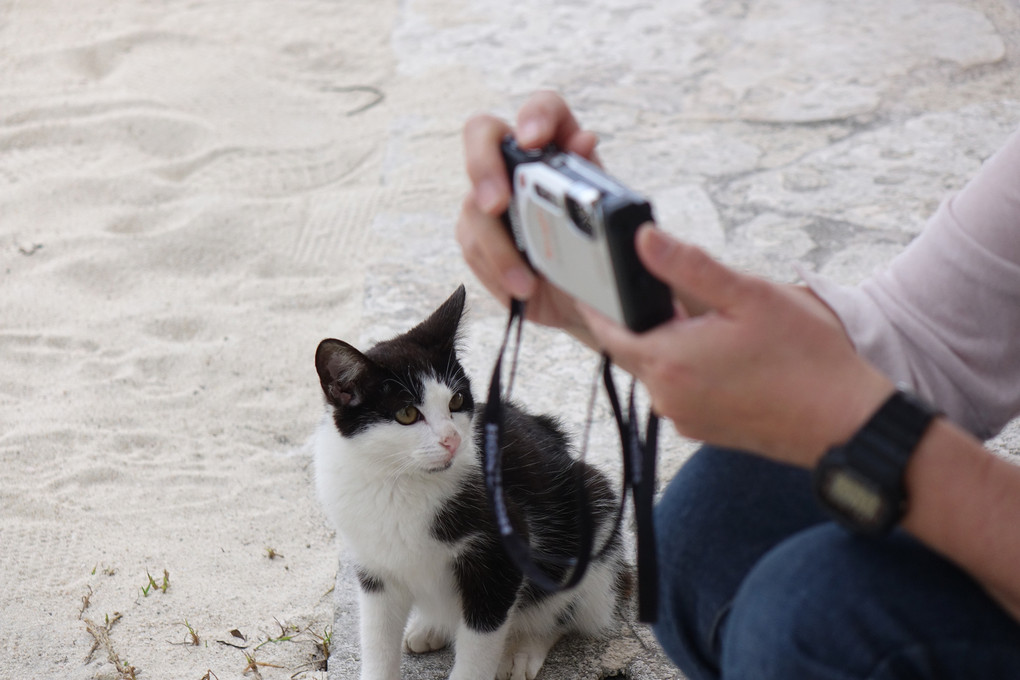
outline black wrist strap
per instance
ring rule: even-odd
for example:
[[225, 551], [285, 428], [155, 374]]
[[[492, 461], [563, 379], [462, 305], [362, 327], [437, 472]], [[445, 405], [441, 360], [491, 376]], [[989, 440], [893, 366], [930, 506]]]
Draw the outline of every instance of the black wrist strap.
[[[556, 592], [576, 586], [584, 576], [590, 562], [593, 541], [589, 501], [580, 470], [575, 489], [577, 504], [582, 510], [578, 519], [579, 535], [578, 556], [568, 559], [535, 551], [516, 530], [511, 522], [504, 495], [502, 458], [503, 406], [504, 398], [501, 387], [502, 363], [512, 330], [517, 325], [516, 340], [507, 391], [508, 397], [516, 370], [524, 311], [524, 302], [512, 300], [507, 328], [493, 372], [487, 402], [483, 411], [484, 437], [484, 466], [486, 491], [504, 549], [526, 578], [547, 592]], [[565, 581], [558, 581], [540, 566], [539, 562], [568, 569], [569, 573]]]
[[651, 624], [657, 621], [658, 587], [658, 571], [654, 524], [655, 469], [659, 418], [651, 409], [648, 414], [645, 437], [643, 441], [637, 424], [637, 413], [635, 403], [635, 381], [632, 381], [628, 401], [628, 416], [623, 416], [612, 375], [612, 365], [608, 355], [603, 354], [603, 379], [619, 430], [624, 464], [624, 490], [621, 496], [621, 510], [626, 501], [627, 490], [632, 492], [637, 538], [638, 606], [638, 620]]
[[[626, 418], [623, 413], [613, 380], [610, 359], [603, 354], [601, 373], [619, 429], [624, 468], [620, 507], [612, 529], [601, 548], [594, 555], [594, 540], [590, 502], [584, 482], [582, 466], [576, 466], [575, 492], [578, 510], [579, 543], [577, 556], [566, 558], [534, 550], [512, 525], [504, 494], [502, 456], [503, 404], [510, 394], [518, 360], [524, 316], [525, 302], [512, 299], [506, 331], [493, 371], [486, 405], [483, 412], [484, 438], [483, 460], [486, 491], [505, 551], [529, 581], [551, 594], [577, 586], [592, 561], [601, 558], [615, 541], [622, 523], [628, 492], [632, 493], [637, 531], [637, 557], [639, 600], [639, 621], [654, 622], [657, 617], [658, 581], [653, 514], [658, 417], [650, 411], [644, 440], [639, 432], [632, 381]], [[501, 389], [502, 362], [515, 325], [516, 334], [506, 396]], [[542, 568], [542, 564], [567, 569], [567, 575], [559, 581]], [[580, 455], [583, 461], [587, 446], [587, 431]], [[591, 403], [586, 428], [591, 424]]]

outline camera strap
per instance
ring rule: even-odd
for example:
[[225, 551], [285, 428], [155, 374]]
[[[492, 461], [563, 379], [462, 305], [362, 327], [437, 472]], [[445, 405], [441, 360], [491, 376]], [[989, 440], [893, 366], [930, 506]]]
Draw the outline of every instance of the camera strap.
[[637, 537], [636, 545], [638, 581], [638, 620], [651, 624], [657, 621], [658, 589], [658, 570], [654, 523], [654, 504], [656, 455], [659, 418], [651, 409], [648, 414], [645, 437], [641, 438], [635, 402], [635, 389], [636, 381], [632, 380], [628, 400], [628, 414], [624, 417], [612, 376], [612, 364], [607, 354], [603, 354], [603, 381], [619, 429], [624, 466], [624, 493], [620, 503], [626, 503], [626, 492], [631, 490]]
[[[644, 622], [655, 622], [657, 617], [658, 577], [653, 517], [658, 415], [649, 411], [645, 437], [640, 434], [634, 396], [635, 382], [631, 383], [627, 414], [623, 412], [612, 375], [612, 364], [607, 354], [602, 355], [601, 374], [619, 430], [623, 462], [623, 485], [618, 512], [612, 529], [601, 548], [594, 554], [594, 533], [590, 502], [584, 482], [583, 467], [576, 466], [575, 494], [578, 510], [578, 549], [576, 555], [569, 557], [544, 553], [531, 547], [514, 526], [505, 499], [502, 462], [503, 404], [510, 397], [520, 349], [525, 307], [524, 301], [512, 299], [507, 326], [491, 378], [487, 402], [483, 410], [484, 442], [483, 456], [486, 491], [504, 549], [526, 578], [546, 592], [553, 593], [572, 588], [580, 582], [592, 561], [602, 557], [618, 536], [626, 507], [628, 492], [632, 496], [637, 534], [638, 618]], [[515, 327], [515, 342], [505, 396], [501, 386], [504, 356]], [[595, 391], [593, 386], [580, 458], [583, 462], [587, 449], [587, 434], [591, 425]], [[565, 575], [558, 578], [548, 572], [542, 563]]]

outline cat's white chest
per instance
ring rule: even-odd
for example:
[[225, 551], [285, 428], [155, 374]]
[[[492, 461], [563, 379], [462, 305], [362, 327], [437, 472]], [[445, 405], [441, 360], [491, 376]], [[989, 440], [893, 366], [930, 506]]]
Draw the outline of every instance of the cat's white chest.
[[316, 434], [315, 459], [317, 493], [327, 516], [339, 533], [345, 549], [352, 552], [362, 566], [398, 576], [405, 570], [426, 577], [429, 571], [444, 571], [452, 554], [452, 548], [437, 541], [432, 535], [432, 524], [437, 513], [457, 488], [457, 482], [467, 462], [427, 477], [394, 475], [373, 459], [372, 442], [361, 442], [355, 447], [338, 435], [328, 422]]
[[348, 548], [356, 552], [362, 561], [404, 563], [408, 561], [416, 562], [429, 553], [441, 553], [440, 547], [431, 536], [431, 524], [437, 510], [419, 493], [409, 497], [404, 489], [394, 488], [378, 490], [351, 484], [345, 489], [346, 493], [338, 502], [333, 518], [335, 524]]

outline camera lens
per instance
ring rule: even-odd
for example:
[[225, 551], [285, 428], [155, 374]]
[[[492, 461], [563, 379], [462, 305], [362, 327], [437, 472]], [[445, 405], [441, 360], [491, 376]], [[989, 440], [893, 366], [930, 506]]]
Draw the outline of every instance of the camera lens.
[[565, 200], [566, 209], [569, 216], [574, 225], [582, 232], [590, 237], [594, 237], [594, 228], [592, 222], [592, 216], [589, 209], [584, 207], [571, 197], [567, 196]]

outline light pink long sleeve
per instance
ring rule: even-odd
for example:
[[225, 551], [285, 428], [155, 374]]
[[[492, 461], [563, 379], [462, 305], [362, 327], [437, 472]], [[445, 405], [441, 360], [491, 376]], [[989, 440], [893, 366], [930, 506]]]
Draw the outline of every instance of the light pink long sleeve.
[[859, 352], [896, 382], [905, 382], [944, 411], [953, 420], [981, 438], [989, 438], [1020, 413], [1020, 130], [1016, 131], [998, 153], [989, 159], [963, 190], [943, 203], [918, 237], [880, 273], [854, 287], [841, 287], [815, 275], [807, 277], [811, 288], [836, 311]]

